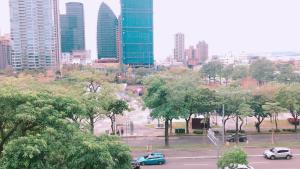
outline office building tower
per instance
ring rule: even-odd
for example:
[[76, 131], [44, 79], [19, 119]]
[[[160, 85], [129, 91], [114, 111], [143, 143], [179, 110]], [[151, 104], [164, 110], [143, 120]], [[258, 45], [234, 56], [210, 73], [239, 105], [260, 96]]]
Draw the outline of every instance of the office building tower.
[[122, 63], [126, 65], [132, 65], [133, 67], [144, 66], [151, 66], [154, 64], [153, 43], [153, 0], [121, 0], [122, 34]]
[[12, 67], [17, 70], [32, 69], [45, 69], [56, 68], [59, 63], [60, 51], [58, 47], [60, 42], [59, 37], [59, 17], [58, 4], [57, 0], [33, 0], [29, 1], [19, 0], [10, 0], [10, 16], [11, 28], [12, 50]]
[[84, 8], [82, 3], [76, 2], [68, 2], [70, 3], [66, 3], [66, 14], [60, 15], [61, 31], [61, 49], [63, 53], [70, 53], [74, 51], [83, 50], [85, 50], [85, 31], [84, 12]]
[[98, 15], [97, 32], [97, 39], [98, 59], [101, 60], [109, 60], [114, 59], [112, 60], [117, 60], [117, 44], [118, 20], [116, 16], [108, 5], [104, 3], [103, 2], [100, 6]]
[[180, 33], [177, 33], [175, 36], [175, 42], [174, 57], [175, 61], [180, 62], [186, 63], [184, 62], [186, 62], [185, 53], [185, 38], [184, 34]]

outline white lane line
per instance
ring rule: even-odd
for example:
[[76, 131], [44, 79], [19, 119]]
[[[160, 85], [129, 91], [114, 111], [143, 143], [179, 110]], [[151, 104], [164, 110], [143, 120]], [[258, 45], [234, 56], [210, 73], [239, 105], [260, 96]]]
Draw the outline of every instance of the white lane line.
[[184, 166], [209, 166], [209, 164], [184, 164]]
[[250, 164], [268, 164], [270, 162], [250, 162]]

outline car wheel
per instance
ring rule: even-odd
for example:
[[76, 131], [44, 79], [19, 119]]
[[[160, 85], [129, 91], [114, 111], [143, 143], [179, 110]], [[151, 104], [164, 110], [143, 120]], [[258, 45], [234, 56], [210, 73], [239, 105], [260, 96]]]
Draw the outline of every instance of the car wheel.
[[144, 162], [141, 162], [140, 165], [143, 166], [145, 165]]
[[290, 160], [291, 158], [290, 154], [289, 156], [288, 154], [286, 157], [287, 160]]
[[271, 160], [275, 160], [275, 156], [271, 156], [270, 158]]
[[164, 162], [159, 162], [159, 165], [162, 165], [163, 163]]

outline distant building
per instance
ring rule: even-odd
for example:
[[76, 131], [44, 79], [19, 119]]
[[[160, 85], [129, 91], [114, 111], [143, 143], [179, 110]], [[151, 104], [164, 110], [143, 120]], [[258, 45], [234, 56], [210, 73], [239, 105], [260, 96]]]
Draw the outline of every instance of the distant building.
[[190, 48], [185, 50], [187, 51], [185, 52], [187, 57], [187, 66], [192, 67], [198, 65], [200, 62], [199, 56], [198, 56], [196, 51], [194, 47], [195, 46], [190, 46]]
[[92, 63], [91, 58], [91, 52], [89, 51], [85, 51], [82, 50], [78, 51], [74, 51], [71, 53], [62, 53], [62, 64], [66, 65], [75, 64], [83, 65], [87, 65]]
[[208, 58], [208, 44], [204, 41], [200, 41], [196, 46], [197, 57], [199, 57], [200, 61], [199, 59], [200, 63], [204, 63]]
[[70, 3], [66, 3], [66, 14], [62, 15], [60, 15], [61, 35], [61, 49], [63, 53], [69, 52], [70, 53], [74, 51], [80, 50], [84, 51], [85, 49], [85, 40], [84, 9], [83, 4], [78, 2], [68, 2]]
[[131, 65], [135, 67], [142, 66], [150, 66], [154, 65], [153, 39], [153, 0], [121, 0], [122, 34], [122, 63], [126, 65]]
[[98, 15], [97, 32], [97, 39], [98, 59], [101, 60], [117, 60], [117, 54], [118, 56], [117, 49], [117, 42], [118, 20], [116, 16], [108, 5], [104, 3], [103, 2], [100, 6]]
[[185, 51], [185, 38], [184, 34], [180, 33], [177, 33], [175, 36], [175, 45], [174, 54], [174, 58], [177, 62], [181, 62], [185, 63], [186, 62]]
[[3, 69], [4, 69], [9, 65], [11, 64], [11, 44], [9, 35], [4, 35], [6, 36], [0, 36], [0, 70]]
[[26, 69], [48, 69], [57, 68], [59, 64], [60, 58], [60, 52], [59, 45], [60, 41], [59, 28], [59, 17], [58, 4], [57, 0], [32, 0], [28, 1], [20, 0], [10, 0], [10, 18], [11, 28], [12, 50], [12, 67], [18, 71]]

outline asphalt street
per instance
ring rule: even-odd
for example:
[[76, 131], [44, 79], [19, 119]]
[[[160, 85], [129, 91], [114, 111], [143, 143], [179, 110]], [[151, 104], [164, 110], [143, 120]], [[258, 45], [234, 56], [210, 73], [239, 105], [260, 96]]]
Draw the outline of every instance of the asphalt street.
[[[167, 163], [164, 165], [158, 166], [160, 165], [152, 166], [142, 166], [142, 169], [217, 169], [216, 163], [216, 159], [167, 159]], [[300, 158], [300, 157], [295, 157], [294, 159], [288, 160], [269, 160], [265, 159], [262, 157], [249, 157], [249, 165], [250, 165], [256, 169], [300, 169], [300, 160], [296, 158]]]
[[[216, 162], [217, 164], [217, 158], [218, 157], [214, 156], [214, 151], [201, 150], [187, 151], [178, 151], [170, 150], [166, 152], [165, 151], [167, 163], [165, 165], [143, 166], [142, 165], [142, 169], [217, 169]], [[266, 159], [261, 155], [264, 149], [258, 148], [245, 148], [246, 153], [247, 151], [249, 164], [256, 169], [300, 169], [300, 149], [292, 150], [294, 154], [294, 158], [290, 160], [270, 160]]]

